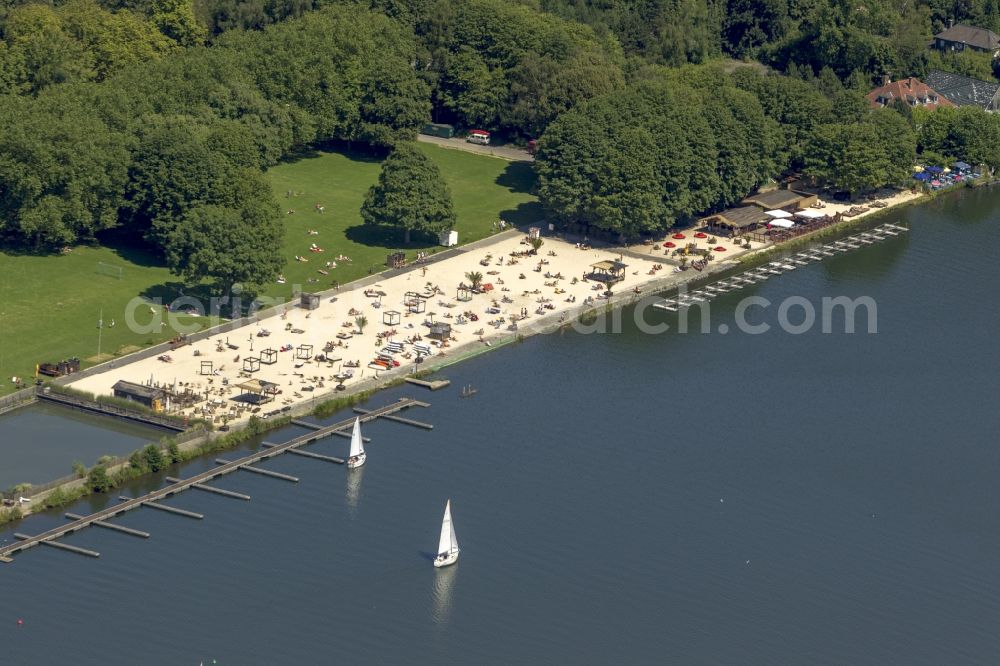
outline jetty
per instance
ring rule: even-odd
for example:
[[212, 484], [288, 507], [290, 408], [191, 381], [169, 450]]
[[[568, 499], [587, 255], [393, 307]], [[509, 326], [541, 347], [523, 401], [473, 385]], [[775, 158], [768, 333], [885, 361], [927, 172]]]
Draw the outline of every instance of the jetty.
[[680, 291], [674, 296], [653, 304], [654, 309], [676, 312], [681, 308], [708, 301], [720, 294], [764, 281], [770, 278], [822, 260], [828, 257], [853, 250], [882, 241], [908, 231], [907, 227], [886, 223], [868, 231], [855, 234], [775, 260], [689, 292]]
[[451, 381], [447, 379], [427, 380], [421, 379], [414, 377], [406, 377], [405, 382], [418, 386], [424, 387], [434, 391], [444, 388], [450, 385]]
[[[206, 490], [210, 487], [204, 485], [219, 477], [242, 469], [289, 481], [299, 481], [296, 477], [260, 468], [253, 465], [288, 452], [308, 453], [296, 449], [352, 427], [355, 421], [353, 417], [327, 426], [321, 426], [307, 433], [280, 444], [270, 444], [255, 452], [232, 461], [216, 460], [219, 466], [185, 479], [168, 479], [169, 485], [136, 498], [120, 497], [120, 503], [86, 516], [74, 517], [72, 522], [36, 535], [16, 534], [17, 542], [0, 547], [0, 562], [12, 562], [12, 555], [38, 545], [44, 545], [97, 558], [99, 553], [67, 544], [59, 543], [55, 540], [94, 525], [114, 529], [121, 528], [105, 521], [131, 510], [145, 506], [196, 519], [205, 518], [201, 514], [161, 504], [160, 501], [190, 488]], [[380, 418], [389, 418], [398, 412], [414, 406], [429, 407], [428, 403], [401, 397], [398, 401], [370, 411], [357, 409], [361, 422], [368, 422]], [[395, 417], [401, 422], [426, 428], [432, 425]], [[218, 493], [240, 499], [250, 499], [246, 495], [229, 491]], [[129, 533], [130, 528], [122, 528], [117, 531]], [[220, 489], [212, 488], [210, 492], [216, 492]]]

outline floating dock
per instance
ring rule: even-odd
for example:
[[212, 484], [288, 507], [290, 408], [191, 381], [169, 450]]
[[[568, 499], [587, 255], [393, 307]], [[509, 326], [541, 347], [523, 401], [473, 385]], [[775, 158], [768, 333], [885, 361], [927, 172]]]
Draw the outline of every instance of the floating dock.
[[449, 386], [451, 382], [447, 379], [425, 380], [413, 377], [406, 377], [405, 382], [430, 389], [432, 392]]
[[[188, 489], [200, 486], [220, 476], [243, 469], [259, 472], [266, 472], [279, 478], [295, 478], [275, 472], [248, 467], [255, 464], [293, 450], [335, 433], [353, 427], [354, 417], [318, 429], [280, 444], [274, 444], [261, 450], [185, 479], [176, 481], [165, 487], [136, 498], [119, 497], [123, 502], [34, 536], [16, 534], [20, 541], [0, 547], [0, 562], [8, 563], [13, 561], [10, 556], [38, 545], [45, 545], [93, 557], [99, 557], [99, 553], [74, 546], [55, 542], [54, 540], [93, 525], [105, 522], [109, 519], [139, 507], [146, 506], [193, 518], [202, 519], [203, 515], [158, 503], [158, 501]], [[407, 398], [401, 398], [396, 402], [371, 411], [361, 410], [361, 422], [368, 422], [381, 417], [387, 417], [413, 406], [430, 407], [427, 403]], [[412, 425], [421, 423], [413, 420]], [[424, 428], [430, 424], [420, 424]]]
[[887, 223], [868, 231], [859, 233], [812, 248], [807, 249], [791, 255], [748, 270], [742, 273], [699, 288], [691, 292], [679, 292], [674, 296], [653, 304], [654, 308], [676, 313], [680, 308], [706, 302], [720, 294], [764, 281], [772, 277], [821, 260], [827, 257], [846, 252], [887, 239], [908, 231], [907, 227]]

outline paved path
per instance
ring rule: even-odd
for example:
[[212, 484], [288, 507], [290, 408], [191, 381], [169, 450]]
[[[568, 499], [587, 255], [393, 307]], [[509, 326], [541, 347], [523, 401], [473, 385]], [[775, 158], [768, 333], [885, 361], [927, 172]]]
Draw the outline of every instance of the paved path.
[[431, 143], [442, 147], [491, 156], [513, 161], [519, 161], [534, 162], [534, 157], [525, 149], [513, 146], [486, 146], [469, 143], [463, 138], [455, 138], [449, 139], [421, 134], [417, 135], [418, 140], [424, 142]]

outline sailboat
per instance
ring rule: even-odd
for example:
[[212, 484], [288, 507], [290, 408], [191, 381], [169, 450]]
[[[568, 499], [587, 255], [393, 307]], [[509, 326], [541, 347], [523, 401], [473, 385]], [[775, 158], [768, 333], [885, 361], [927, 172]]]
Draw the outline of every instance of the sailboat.
[[360, 419], [356, 418], [353, 428], [351, 440], [350, 454], [347, 460], [347, 467], [352, 469], [362, 466], [366, 460], [366, 454], [364, 450], [360, 427]]
[[461, 397], [470, 397], [478, 393], [478, 389], [469, 384], [462, 388]]
[[439, 543], [438, 554], [434, 561], [434, 567], [439, 568], [454, 564], [457, 560], [460, 552], [452, 519], [449, 499], [446, 504]]

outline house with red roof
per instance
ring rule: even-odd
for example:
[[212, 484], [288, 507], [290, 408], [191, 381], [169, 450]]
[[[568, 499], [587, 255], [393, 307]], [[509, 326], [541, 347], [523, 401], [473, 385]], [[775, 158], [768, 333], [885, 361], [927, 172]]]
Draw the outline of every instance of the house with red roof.
[[887, 78], [884, 84], [871, 90], [866, 96], [873, 108], [879, 108], [891, 105], [898, 100], [910, 107], [922, 107], [930, 109], [941, 107], [952, 107], [956, 105], [950, 101], [923, 82], [913, 77], [896, 81], [892, 81]]

